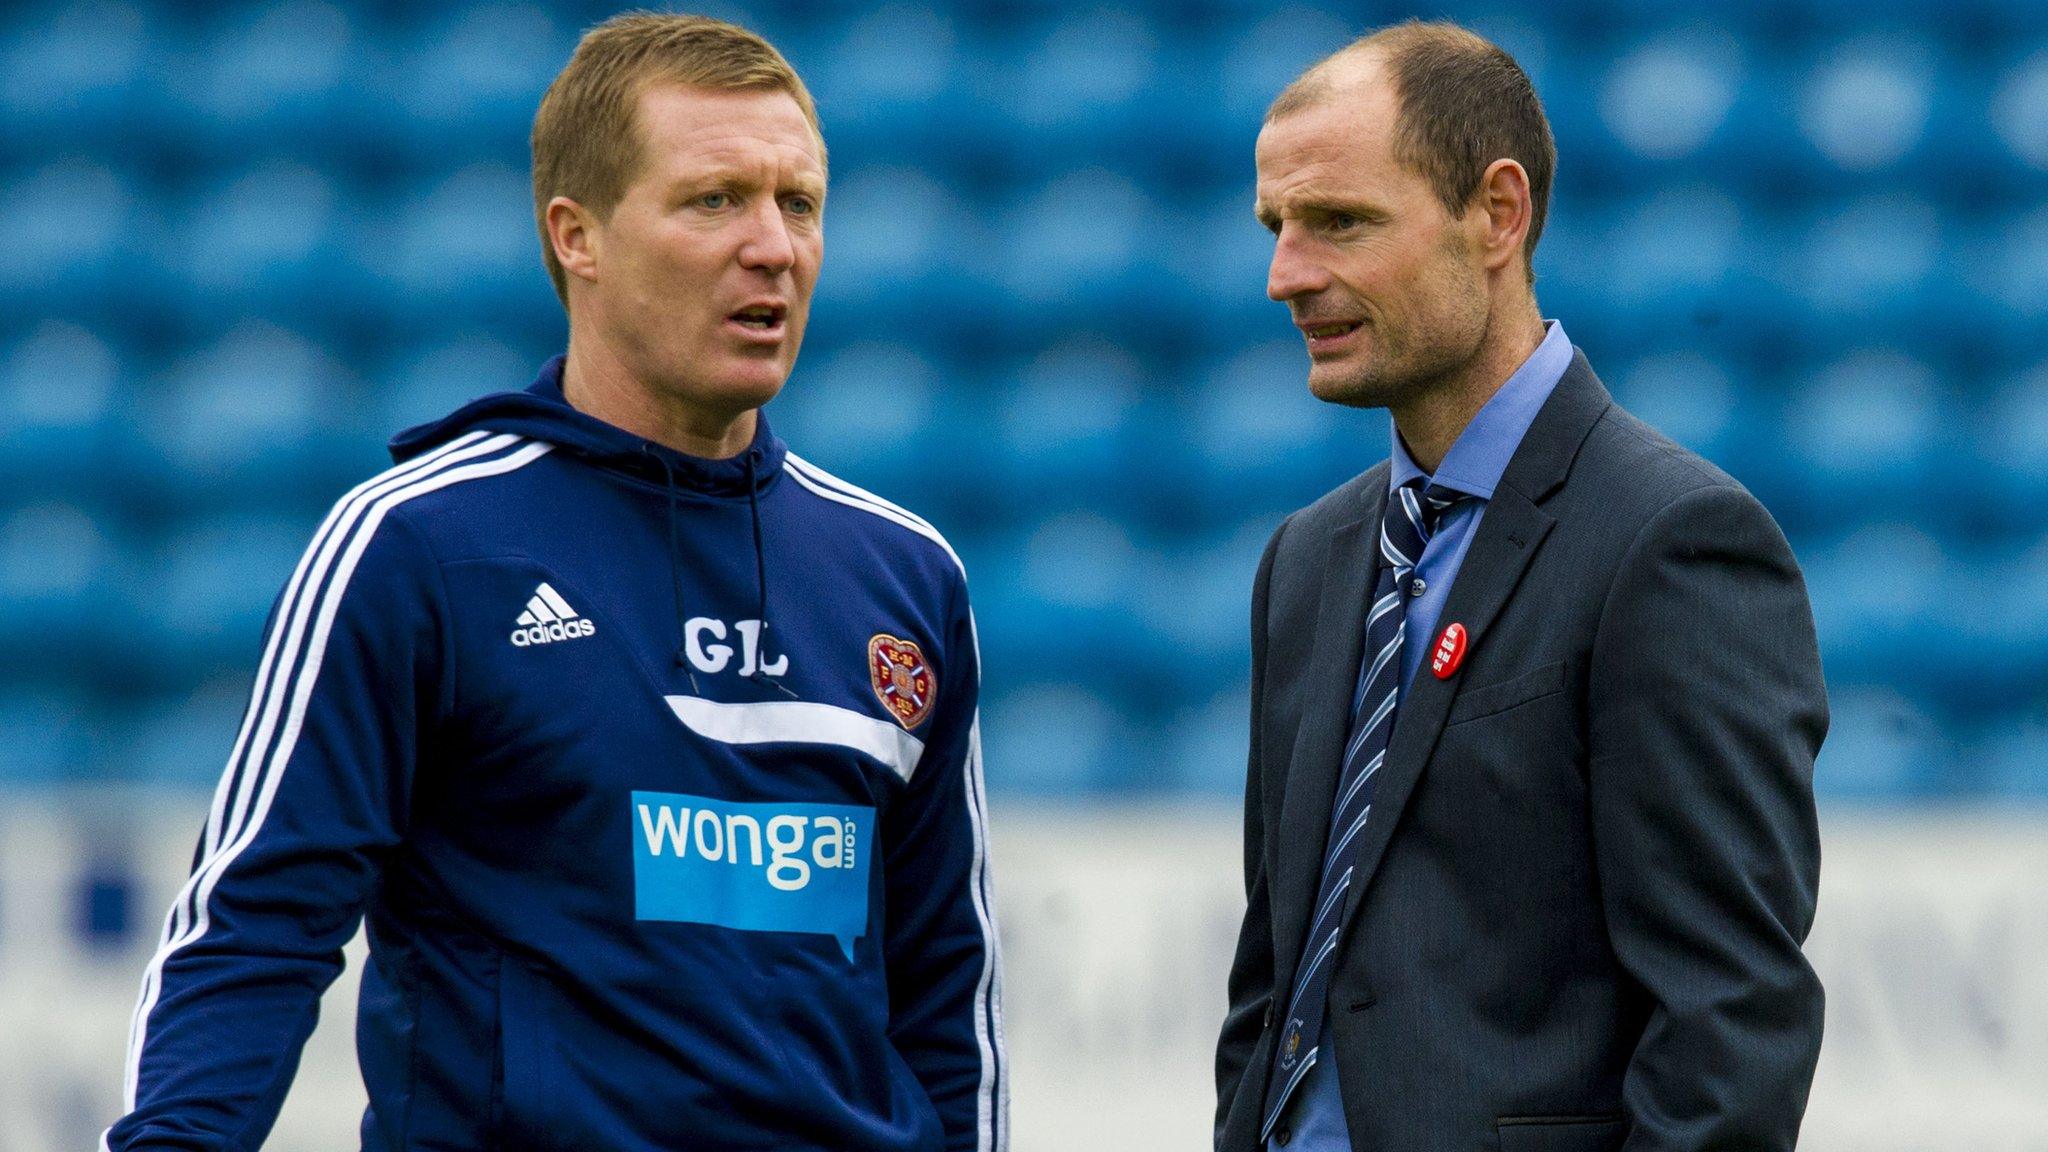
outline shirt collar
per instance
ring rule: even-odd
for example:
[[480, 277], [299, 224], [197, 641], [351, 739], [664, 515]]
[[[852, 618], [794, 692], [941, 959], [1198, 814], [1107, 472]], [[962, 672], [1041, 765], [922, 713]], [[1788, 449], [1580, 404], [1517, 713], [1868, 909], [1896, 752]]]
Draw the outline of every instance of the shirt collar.
[[1390, 493], [1415, 480], [1438, 485], [1484, 500], [1489, 500], [1523, 436], [1572, 361], [1573, 348], [1559, 321], [1548, 320], [1545, 338], [1478, 412], [1449, 449], [1433, 477], [1416, 465], [1396, 427], [1392, 432]]

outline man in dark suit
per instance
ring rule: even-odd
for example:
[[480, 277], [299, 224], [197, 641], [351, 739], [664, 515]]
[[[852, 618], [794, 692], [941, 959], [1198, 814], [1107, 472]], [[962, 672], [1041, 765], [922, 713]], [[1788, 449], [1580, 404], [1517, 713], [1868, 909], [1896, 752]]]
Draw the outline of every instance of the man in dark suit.
[[1218, 1152], [1606, 1152], [1772, 1152], [1793, 1147], [1820, 1045], [1823, 991], [1800, 949], [1814, 915], [1820, 855], [1810, 777], [1828, 713], [1802, 575], [1776, 523], [1740, 484], [1618, 408], [1558, 324], [1539, 318], [1530, 270], [1556, 154], [1531, 82], [1506, 52], [1453, 25], [1409, 23], [1373, 34], [1311, 69], [1276, 101], [1257, 144], [1257, 212], [1277, 237], [1268, 294], [1288, 304], [1309, 345], [1311, 391], [1325, 401], [1392, 411], [1392, 458], [1289, 517], [1269, 542], [1254, 582], [1252, 729], [1243, 845], [1248, 897], [1218, 1056]]

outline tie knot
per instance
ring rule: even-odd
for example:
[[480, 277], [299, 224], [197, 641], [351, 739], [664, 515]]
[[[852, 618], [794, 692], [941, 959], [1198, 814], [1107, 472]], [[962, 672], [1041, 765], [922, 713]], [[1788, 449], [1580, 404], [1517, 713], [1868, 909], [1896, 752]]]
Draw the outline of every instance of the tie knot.
[[1448, 509], [1467, 497], [1456, 490], [1432, 483], [1426, 485], [1418, 478], [1402, 485], [1388, 502], [1381, 539], [1383, 558], [1400, 573], [1410, 570], [1419, 562], [1423, 549]]
[[[1468, 498], [1466, 494], [1435, 483], [1431, 483], [1422, 489], [1420, 502], [1425, 528], [1432, 532], [1445, 512], [1460, 501]], [[1420, 481], [1411, 481], [1409, 487], [1414, 488]]]

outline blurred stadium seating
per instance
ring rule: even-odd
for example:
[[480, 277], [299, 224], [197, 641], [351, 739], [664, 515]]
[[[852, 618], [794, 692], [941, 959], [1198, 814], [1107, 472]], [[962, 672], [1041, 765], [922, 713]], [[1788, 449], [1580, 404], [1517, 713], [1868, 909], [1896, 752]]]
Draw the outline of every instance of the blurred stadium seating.
[[[0, 9], [0, 191], [12, 227], [0, 254], [0, 782], [207, 782], [225, 753], [267, 606], [329, 500], [380, 463], [384, 437], [476, 394], [521, 385], [565, 337], [531, 226], [524, 137], [538, 96], [598, 7], [497, 4], [435, 9], [389, 0], [208, 4], [87, 0]], [[1140, 0], [1090, 9], [1036, 0], [853, 6], [796, 0], [756, 7], [708, 5], [775, 38], [815, 88], [833, 154], [828, 257], [803, 362], [770, 416], [801, 453], [934, 519], [968, 561], [987, 651], [991, 785], [1014, 794], [1232, 793], [1240, 786], [1248, 588], [1260, 544], [1281, 515], [1385, 454], [1385, 417], [1321, 407], [1304, 393], [1304, 357], [1263, 289], [1268, 240], [1250, 216], [1251, 145], [1264, 103], [1296, 70], [1393, 8]], [[2048, 796], [2048, 208], [2048, 6], [2030, 1], [1744, 0], [1703, 10], [1671, 0], [1441, 5], [1502, 41], [1530, 67], [1551, 110], [1562, 156], [1538, 290], [1624, 402], [1748, 482], [1780, 518], [1807, 568], [1838, 713], [1819, 788], [1854, 801]]]

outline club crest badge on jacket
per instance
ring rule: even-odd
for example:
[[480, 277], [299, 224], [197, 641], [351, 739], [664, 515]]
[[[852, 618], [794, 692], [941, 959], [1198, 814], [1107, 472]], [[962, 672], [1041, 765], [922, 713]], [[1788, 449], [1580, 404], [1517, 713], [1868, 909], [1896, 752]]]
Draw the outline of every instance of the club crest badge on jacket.
[[868, 647], [868, 662], [872, 686], [877, 696], [890, 713], [906, 730], [915, 728], [928, 717], [935, 702], [936, 684], [923, 653], [916, 643], [879, 632], [871, 638]]

